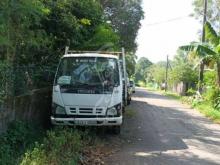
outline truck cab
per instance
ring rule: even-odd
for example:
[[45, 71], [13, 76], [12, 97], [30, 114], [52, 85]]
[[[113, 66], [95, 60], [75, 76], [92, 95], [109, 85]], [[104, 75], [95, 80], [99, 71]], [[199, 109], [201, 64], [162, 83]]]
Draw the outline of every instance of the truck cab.
[[118, 56], [113, 55], [109, 54], [91, 53], [83, 53], [79, 54], [65, 54], [61, 59], [58, 67], [53, 86], [52, 107], [51, 120], [52, 124], [57, 125], [76, 125], [103, 126], [112, 126], [117, 134], [120, 132], [120, 126], [122, 123], [122, 100], [123, 102], [122, 95], [123, 88], [122, 77], [122, 73]]

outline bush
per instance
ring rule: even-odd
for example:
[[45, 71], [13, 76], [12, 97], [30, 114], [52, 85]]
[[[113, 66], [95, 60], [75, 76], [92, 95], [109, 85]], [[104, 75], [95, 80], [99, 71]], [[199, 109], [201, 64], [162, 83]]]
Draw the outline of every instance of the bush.
[[21, 163], [21, 165], [30, 165], [35, 164], [42, 165], [47, 164], [60, 165], [64, 164], [65, 165], [72, 164], [70, 165], [78, 164], [83, 147], [83, 140], [86, 136], [85, 137], [86, 133], [83, 133], [72, 129], [58, 128], [58, 129], [50, 131], [47, 132], [47, 136], [44, 139], [42, 144], [36, 143], [34, 149], [27, 152]]
[[0, 103], [3, 103], [6, 99], [6, 97], [10, 94], [11, 94], [12, 91], [10, 90], [12, 86], [12, 78], [10, 70], [10, 65], [5, 61], [0, 61]]
[[20, 158], [27, 148], [31, 148], [31, 147], [34, 142], [35, 141], [39, 140], [43, 133], [42, 129], [40, 129], [37, 125], [26, 123], [28, 122], [17, 121], [13, 121], [9, 126], [8, 131], [4, 134], [0, 136], [0, 164], [5, 165], [12, 165], [19, 164]]
[[205, 98], [206, 101], [209, 101], [213, 104], [211, 105], [218, 110], [220, 110], [220, 89], [215, 87], [211, 87], [213, 88], [206, 89], [208, 90], [203, 94]]
[[191, 88], [189, 89], [188, 89], [186, 93], [188, 97], [189, 96], [192, 96], [196, 94], [196, 90], [195, 90]]
[[82, 152], [85, 146], [92, 146], [98, 142], [94, 131], [80, 131], [70, 128], [57, 127], [56, 129], [50, 130], [46, 132], [38, 126], [34, 124], [20, 121], [16, 121], [11, 123], [6, 133], [0, 136], [0, 165], [15, 165], [19, 164], [24, 165], [43, 165], [47, 164], [60, 165], [64, 164], [65, 165], [71, 164], [72, 165], [78, 164], [81, 157]]
[[214, 108], [218, 110], [220, 110], [220, 96], [218, 96], [214, 101]]
[[140, 87], [145, 87], [146, 86], [145, 82], [141, 81], [138, 81], [137, 86]]

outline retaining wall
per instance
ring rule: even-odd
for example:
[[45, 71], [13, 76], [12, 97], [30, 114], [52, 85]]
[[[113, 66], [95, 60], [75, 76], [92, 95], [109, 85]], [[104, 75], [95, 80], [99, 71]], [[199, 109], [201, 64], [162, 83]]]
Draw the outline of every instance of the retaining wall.
[[22, 120], [30, 122], [34, 122], [38, 123], [43, 126], [47, 126], [50, 122], [49, 118], [50, 114], [51, 106], [51, 88], [45, 88], [41, 89], [31, 90], [28, 94], [23, 95], [14, 97], [14, 98], [9, 100], [7, 104], [7, 106], [4, 106], [0, 107], [0, 133], [5, 132], [7, 129], [8, 124], [14, 120]]

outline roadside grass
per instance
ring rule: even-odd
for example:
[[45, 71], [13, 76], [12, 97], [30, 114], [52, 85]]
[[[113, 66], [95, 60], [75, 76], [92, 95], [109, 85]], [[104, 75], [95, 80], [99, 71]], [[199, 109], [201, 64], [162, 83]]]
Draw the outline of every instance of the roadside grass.
[[[89, 129], [82, 131], [78, 129], [66, 127], [57, 127], [53, 129], [49, 130], [45, 130], [42, 128], [31, 123], [24, 122], [20, 121], [14, 121], [10, 126], [7, 132], [1, 135], [0, 136], [0, 165], [37, 165], [54, 164], [52, 165], [69, 164], [73, 165], [80, 164], [87, 164], [82, 162], [88, 158], [82, 156], [84, 152], [87, 147], [95, 147], [97, 145], [103, 145], [102, 140], [99, 139], [95, 132]], [[88, 152], [87, 156], [94, 155], [89, 153]], [[90, 152], [94, 152], [94, 148]]]
[[175, 93], [171, 92], [163, 92], [163, 95], [168, 96], [170, 98], [182, 101], [182, 102], [187, 104], [191, 106], [193, 108], [197, 110], [216, 123], [219, 123], [220, 125], [220, 111], [219, 111], [212, 106], [211, 102], [205, 101], [198, 102], [193, 100], [192, 96], [181, 96]]
[[138, 81], [136, 84], [136, 86], [141, 87], [146, 87], [146, 84], [142, 81]]
[[80, 153], [82, 149], [83, 145], [81, 139], [81, 135], [77, 131], [62, 129], [58, 129], [54, 131], [48, 131], [45, 138], [43, 139], [42, 143], [40, 143], [36, 142], [34, 148], [26, 152], [20, 164], [23, 165], [37, 164], [39, 165], [48, 164], [52, 164], [56, 165], [61, 164], [71, 164], [76, 165], [79, 160]]
[[202, 113], [207, 117], [216, 123], [220, 124], [220, 111], [217, 110], [213, 108], [210, 102], [202, 102], [200, 103], [199, 103], [194, 106], [193, 107], [198, 110]]
[[163, 91], [162, 94], [168, 97], [174, 99], [179, 100], [183, 97], [175, 93], [167, 91], [168, 92]]
[[136, 85], [136, 86], [145, 88], [149, 90], [150, 91], [160, 91], [157, 86], [156, 86], [152, 84], [147, 84], [142, 81], [139, 81]]
[[153, 91], [157, 92], [161, 92], [161, 90], [151, 87], [144, 87], [149, 91], [155, 92]]
[[147, 87], [149, 86], [145, 87], [148, 91], [157, 92], [166, 96], [172, 99], [175, 99], [180, 100], [182, 97], [179, 95], [175, 93], [168, 91], [165, 92], [164, 90], [157, 89], [153, 87]]
[[130, 108], [126, 108], [124, 115], [129, 118], [131, 118], [135, 116], [136, 115], [136, 111], [134, 109]]
[[207, 101], [197, 102], [193, 101], [193, 98], [189, 96], [181, 96], [173, 92], [168, 91], [166, 92], [155, 88], [151, 86], [146, 86], [146, 85], [142, 87], [145, 87], [148, 91], [157, 92], [158, 92], [163, 95], [168, 97], [169, 98], [181, 101], [183, 103], [185, 103], [189, 105], [193, 108], [197, 110], [201, 113], [205, 115], [206, 117], [210, 119], [216, 123], [220, 124], [220, 111], [214, 108], [213, 107], [211, 103]]
[[218, 109], [213, 108], [212, 104], [210, 102], [206, 101], [199, 101], [201, 102], [194, 101], [194, 99], [192, 97], [188, 96], [181, 96], [177, 94], [170, 92], [172, 93], [168, 92], [165, 92], [164, 95], [169, 97], [173, 99], [179, 100], [183, 103], [185, 103], [189, 105], [193, 108], [195, 109], [206, 116], [207, 117], [216, 123], [219, 123], [220, 125], [220, 111], [216, 110]]

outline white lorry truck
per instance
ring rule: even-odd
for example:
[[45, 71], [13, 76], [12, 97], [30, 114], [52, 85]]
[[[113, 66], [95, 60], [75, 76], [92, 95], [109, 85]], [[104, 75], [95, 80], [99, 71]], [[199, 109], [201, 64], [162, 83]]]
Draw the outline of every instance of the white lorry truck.
[[122, 112], [127, 100], [127, 85], [122, 85], [127, 83], [126, 74], [124, 49], [120, 52], [109, 52], [75, 51], [69, 51], [67, 47], [64, 55], [60, 61], [55, 78], [53, 88], [52, 105], [51, 122], [55, 125], [61, 125], [106, 126], [112, 126], [114, 133], [120, 133], [120, 127], [122, 123]]

